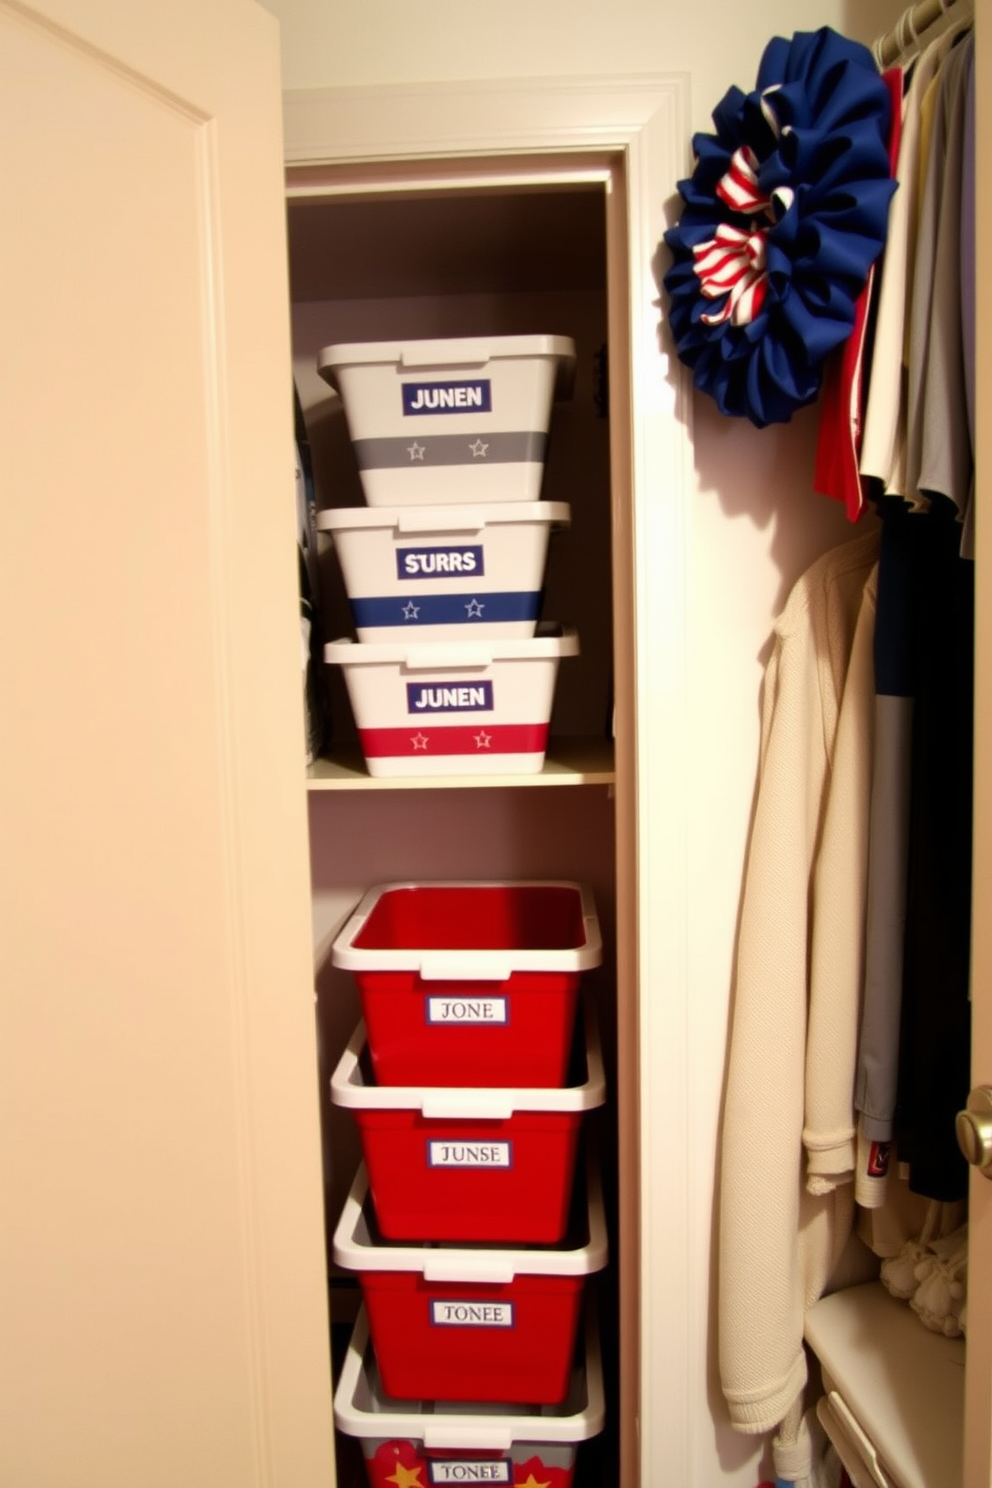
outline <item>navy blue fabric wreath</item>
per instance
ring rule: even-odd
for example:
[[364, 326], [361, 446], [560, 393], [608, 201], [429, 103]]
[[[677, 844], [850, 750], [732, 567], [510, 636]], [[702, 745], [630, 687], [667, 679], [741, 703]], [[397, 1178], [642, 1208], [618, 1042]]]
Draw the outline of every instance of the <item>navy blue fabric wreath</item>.
[[890, 97], [869, 50], [827, 28], [770, 41], [763, 54], [754, 91], [730, 88], [712, 115], [717, 133], [694, 135], [695, 167], [691, 178], [678, 183], [685, 206], [678, 223], [663, 235], [674, 259], [663, 280], [669, 299], [669, 320], [680, 359], [692, 368], [695, 386], [713, 397], [724, 414], [747, 417], [759, 427], [789, 420], [794, 411], [814, 400], [821, 384], [824, 359], [852, 333], [857, 299], [884, 244], [893, 190], [888, 151]]

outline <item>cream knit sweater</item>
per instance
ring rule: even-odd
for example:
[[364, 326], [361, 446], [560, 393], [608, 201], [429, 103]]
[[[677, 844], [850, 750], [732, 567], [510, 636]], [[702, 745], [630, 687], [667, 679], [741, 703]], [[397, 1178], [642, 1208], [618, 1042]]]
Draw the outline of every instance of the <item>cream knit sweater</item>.
[[802, 1329], [805, 1310], [822, 1294], [853, 1229], [854, 1112], [853, 1091], [863, 954], [874, 684], [872, 661], [877, 534], [873, 531], [823, 555], [796, 584], [776, 625], [764, 683], [758, 793], [747, 864], [740, 926], [721, 1154], [719, 1244], [719, 1343], [722, 1386], [734, 1426], [747, 1433], [771, 1430], [784, 1420], [807, 1381]]

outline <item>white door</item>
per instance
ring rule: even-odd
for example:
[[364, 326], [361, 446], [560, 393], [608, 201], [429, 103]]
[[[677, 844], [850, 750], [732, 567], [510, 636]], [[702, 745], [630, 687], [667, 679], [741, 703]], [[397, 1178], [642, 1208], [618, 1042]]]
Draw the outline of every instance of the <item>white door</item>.
[[0, 1194], [0, 1482], [15, 1488], [328, 1487], [334, 1480], [310, 942], [277, 27], [248, 0], [43, 0], [0, 4], [0, 491]]

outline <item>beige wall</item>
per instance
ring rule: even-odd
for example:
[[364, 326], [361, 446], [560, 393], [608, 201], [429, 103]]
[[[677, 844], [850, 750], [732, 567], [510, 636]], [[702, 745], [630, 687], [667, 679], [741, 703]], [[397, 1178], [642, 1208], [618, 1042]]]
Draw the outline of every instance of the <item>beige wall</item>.
[[430, 0], [421, 6], [409, 0], [261, 0], [281, 22], [284, 87], [297, 88], [531, 76], [688, 72], [692, 81], [694, 128], [706, 128], [710, 107], [731, 82], [746, 86], [754, 73], [764, 43], [770, 36], [829, 25], [867, 42], [899, 12], [895, 0], [762, 0], [734, 7], [721, 0], [543, 0], [502, 0], [485, 6], [465, 0]]
[[[789, 426], [762, 431], [719, 416], [709, 399], [697, 399], [694, 417], [695, 479], [688, 584], [687, 644], [694, 686], [692, 735], [700, 789], [692, 793], [690, 891], [690, 1137], [698, 1180], [687, 1220], [695, 1274], [672, 1282], [687, 1286], [698, 1325], [694, 1339], [693, 1484], [722, 1482], [750, 1488], [768, 1467], [755, 1462], [754, 1445], [727, 1427], [715, 1371], [712, 1269], [713, 1180], [737, 910], [755, 773], [760, 683], [771, 623], [795, 578], [821, 550], [855, 533], [835, 504], [813, 494], [810, 483], [819, 412], [805, 409]], [[459, 0], [433, 0], [424, 7], [400, 0], [264, 0], [281, 23], [284, 86], [293, 89], [533, 76], [682, 72], [689, 76], [692, 128], [710, 128], [710, 111], [731, 84], [750, 87], [767, 39], [827, 24], [868, 43], [896, 20], [901, 8], [890, 0], [768, 0], [738, 7], [714, 0], [503, 0], [486, 8]]]

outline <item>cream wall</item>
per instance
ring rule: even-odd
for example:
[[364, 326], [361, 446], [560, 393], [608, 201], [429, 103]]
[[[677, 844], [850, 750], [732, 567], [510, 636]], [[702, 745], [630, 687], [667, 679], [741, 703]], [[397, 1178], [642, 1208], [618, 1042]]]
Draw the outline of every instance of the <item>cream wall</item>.
[[[720, 417], [708, 399], [697, 399], [694, 414], [695, 484], [690, 542], [686, 636], [694, 688], [692, 730], [699, 789], [691, 792], [689, 926], [689, 1130], [696, 1183], [686, 1220], [693, 1273], [672, 1283], [688, 1290], [693, 1319], [691, 1488], [719, 1482], [746, 1488], [771, 1472], [755, 1458], [755, 1444], [728, 1429], [715, 1370], [712, 1268], [715, 1159], [736, 920], [755, 773], [760, 682], [772, 621], [795, 578], [821, 550], [855, 533], [838, 507], [811, 492], [811, 473], [818, 418], [816, 408], [802, 412], [789, 426], [763, 431]], [[767, 39], [827, 24], [868, 43], [895, 21], [900, 7], [885, 0], [765, 0], [736, 8], [720, 0], [505, 0], [485, 8], [457, 0], [435, 0], [427, 7], [394, 0], [264, 0], [281, 23], [284, 87], [294, 89], [532, 76], [684, 72], [689, 78], [692, 128], [710, 128], [710, 111], [730, 84], [750, 87]]]

